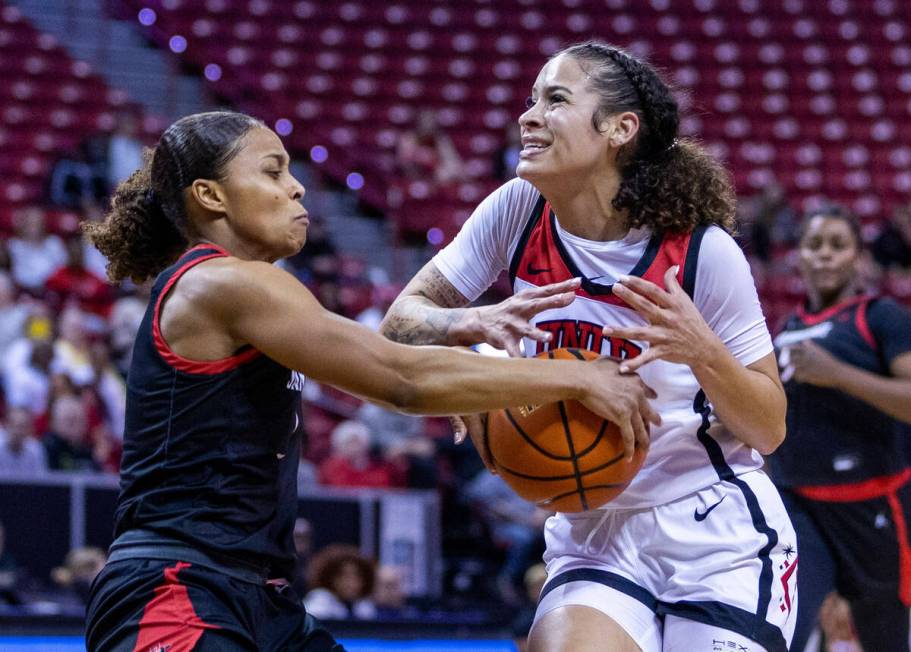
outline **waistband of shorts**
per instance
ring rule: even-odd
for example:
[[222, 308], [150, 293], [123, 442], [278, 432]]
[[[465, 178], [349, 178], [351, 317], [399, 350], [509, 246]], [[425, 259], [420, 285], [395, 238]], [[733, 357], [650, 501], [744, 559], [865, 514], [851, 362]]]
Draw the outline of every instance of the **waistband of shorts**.
[[108, 563], [140, 559], [150, 559], [166, 561], [184, 562], [203, 567], [244, 582], [260, 585], [269, 583], [269, 572], [267, 568], [234, 559], [228, 559], [222, 556], [215, 557], [197, 548], [191, 547], [180, 541], [148, 530], [130, 530], [120, 535], [109, 547]]

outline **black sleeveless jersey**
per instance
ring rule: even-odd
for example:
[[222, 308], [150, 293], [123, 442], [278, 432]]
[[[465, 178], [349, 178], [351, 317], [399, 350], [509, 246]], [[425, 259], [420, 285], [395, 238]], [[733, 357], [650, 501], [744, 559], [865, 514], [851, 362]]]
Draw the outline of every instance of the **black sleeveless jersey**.
[[153, 287], [149, 305], [138, 332], [127, 382], [126, 422], [119, 497], [115, 518], [115, 536], [139, 528], [173, 538], [211, 554], [266, 568], [274, 577], [290, 574], [294, 555], [292, 531], [297, 508], [297, 471], [300, 451], [299, 414], [303, 377], [248, 346], [226, 359], [202, 362], [184, 358], [171, 351], [158, 326], [161, 306], [172, 286], [187, 270], [204, 261], [229, 254], [214, 245], [201, 245], [186, 252], [175, 264], [160, 274]]
[[810, 339], [843, 362], [881, 376], [891, 376], [890, 365], [894, 358], [911, 350], [911, 313], [890, 299], [859, 295], [815, 314], [800, 310], [788, 319], [783, 330], [774, 338], [788, 401], [786, 440], [769, 459], [774, 479], [779, 485], [796, 487], [850, 484], [896, 474], [909, 466], [904, 439], [911, 435], [911, 429], [871, 405], [838, 390], [798, 382], [791, 378], [788, 366], [788, 349], [801, 341]]

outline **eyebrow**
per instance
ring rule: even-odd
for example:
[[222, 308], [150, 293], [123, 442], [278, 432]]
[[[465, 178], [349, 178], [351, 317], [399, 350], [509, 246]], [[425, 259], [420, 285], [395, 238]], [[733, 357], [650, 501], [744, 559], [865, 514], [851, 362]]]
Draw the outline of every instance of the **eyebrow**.
[[[573, 94], [573, 92], [568, 88], [564, 86], [560, 85], [552, 85], [544, 88], [544, 93], [548, 93], [559, 90], [564, 91], [569, 94]], [[534, 87], [531, 91], [534, 92]]]
[[271, 153], [263, 156], [262, 159], [274, 158], [280, 164], [284, 164], [289, 159], [286, 155], [279, 153]]

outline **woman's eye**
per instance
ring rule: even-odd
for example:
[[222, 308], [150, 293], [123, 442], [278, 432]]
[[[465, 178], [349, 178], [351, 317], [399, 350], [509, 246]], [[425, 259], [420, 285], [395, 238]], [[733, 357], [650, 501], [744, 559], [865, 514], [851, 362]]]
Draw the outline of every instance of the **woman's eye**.
[[281, 171], [267, 171], [267, 174], [272, 177], [276, 179], [278, 179], [281, 175]]
[[553, 105], [553, 103], [563, 102], [565, 101], [565, 97], [559, 94], [555, 94], [550, 96], [550, 101]]

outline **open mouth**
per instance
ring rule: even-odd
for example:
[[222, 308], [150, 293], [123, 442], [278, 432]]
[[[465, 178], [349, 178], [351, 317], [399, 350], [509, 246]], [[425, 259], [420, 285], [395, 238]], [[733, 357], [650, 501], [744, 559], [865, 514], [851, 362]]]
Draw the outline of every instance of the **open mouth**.
[[523, 147], [519, 155], [523, 157], [529, 156], [533, 156], [541, 153], [549, 148], [549, 145], [541, 143], [528, 143], [523, 145]]

